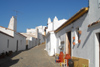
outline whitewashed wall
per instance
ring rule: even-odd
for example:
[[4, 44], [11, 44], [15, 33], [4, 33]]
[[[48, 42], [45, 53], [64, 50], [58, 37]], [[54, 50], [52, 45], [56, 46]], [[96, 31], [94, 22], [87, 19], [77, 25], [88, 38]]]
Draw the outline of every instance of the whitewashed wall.
[[45, 31], [44, 30], [46, 26], [39, 26], [35, 28], [39, 29], [37, 31], [38, 37], [37, 38], [39, 42], [39, 44], [41, 44], [45, 42], [45, 38], [44, 33]]
[[[16, 51], [17, 41], [18, 39], [18, 51], [23, 50], [25, 50], [26, 45], [26, 41], [25, 37], [22, 36], [18, 34], [15, 34], [15, 37], [13, 38], [1, 33], [0, 34], [0, 53], [8, 51], [6, 52], [11, 51], [15, 52]], [[7, 47], [8, 43], [7, 41], [9, 40], [9, 47]]]
[[[14, 41], [16, 45], [18, 39], [18, 51], [23, 50], [25, 50], [26, 46], [26, 37], [23, 36], [17, 33], [15, 33], [14, 36]], [[22, 44], [21, 42], [22, 40]], [[13, 48], [13, 47], [12, 46], [12, 48]]]
[[49, 56], [50, 54], [51, 47], [50, 38], [50, 34], [48, 34], [48, 36], [46, 38], [46, 50], [48, 53]]
[[67, 21], [66, 19], [61, 19], [63, 20], [55, 21], [53, 22], [54, 26], [54, 30], [58, 29], [61, 25]]
[[[63, 23], [66, 23], [64, 22], [68, 20], [65, 19], [59, 20], [58, 19], [55, 15], [55, 18], [54, 18], [52, 23], [50, 18], [48, 18], [48, 29], [46, 29], [46, 48], [49, 55], [50, 56], [56, 55], [55, 54], [60, 52], [60, 50], [56, 48], [58, 47], [59, 49], [59, 45], [60, 46], [58, 42], [56, 41], [58, 40], [55, 33], [54, 34], [54, 30], [58, 29]], [[49, 39], [48, 40], [48, 38], [49, 38]]]
[[[14, 40], [14, 38], [8, 36], [2, 33], [0, 33], [0, 55], [3, 51], [4, 52], [11, 50], [14, 51], [16, 50], [12, 50], [14, 49], [10, 47], [10, 45], [11, 47], [13, 43], [14, 44], [13, 38]], [[9, 48], [7, 48], [7, 43], [8, 45], [7, 40], [9, 40], [9, 44]], [[11, 49], [10, 50], [10, 48], [11, 48]]]
[[[66, 27], [57, 33], [57, 39], [60, 35], [60, 37], [63, 36], [65, 37], [66, 33], [67, 32], [71, 31], [71, 49], [72, 56], [82, 58], [90, 60], [89, 61], [89, 66], [92, 67], [99, 67], [99, 62], [98, 58], [99, 60], [99, 54], [98, 56], [97, 51], [99, 53], [97, 48], [100, 46], [97, 47], [96, 43], [95, 45], [96, 33], [99, 32], [100, 32], [100, 26], [99, 28], [100, 24], [98, 24], [95, 26], [88, 28], [88, 26], [91, 22], [89, 22], [90, 20], [89, 21], [90, 17], [90, 15], [91, 14], [87, 13], [86, 14], [82, 16], [82, 17], [77, 20], [72, 24]], [[82, 31], [82, 33], [80, 37], [81, 43], [79, 44], [77, 39], [76, 32], [76, 28], [80, 28], [78, 29]], [[76, 39], [75, 42], [76, 43], [75, 46], [72, 44], [73, 43], [73, 39], [74, 35]], [[96, 19], [95, 21], [97, 21]], [[93, 23], [93, 20], [92, 22]]]
[[56, 51], [56, 36], [54, 32], [49, 32], [51, 33], [47, 35], [46, 38], [46, 49], [48, 53], [49, 56], [51, 56], [55, 55]]
[[14, 36], [14, 31], [8, 29], [1, 26], [0, 27], [0, 31], [4, 32], [9, 35]]
[[30, 37], [30, 39], [28, 39], [28, 49], [32, 48], [38, 45], [37, 42], [36, 38]]

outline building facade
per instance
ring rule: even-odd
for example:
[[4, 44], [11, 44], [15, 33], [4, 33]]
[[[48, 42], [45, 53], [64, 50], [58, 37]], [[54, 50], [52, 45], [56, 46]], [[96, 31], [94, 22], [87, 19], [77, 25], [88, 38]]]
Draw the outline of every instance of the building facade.
[[12, 18], [10, 20], [8, 28], [7, 28], [0, 26], [0, 53], [11, 51], [15, 52], [16, 51], [25, 50], [26, 41], [26, 37], [25, 36], [21, 34], [16, 31], [17, 27], [16, 29], [17, 25], [16, 27], [17, 21], [16, 19], [13, 15]]
[[26, 36], [26, 49], [29, 49], [34, 47], [38, 45], [37, 41], [38, 43], [38, 41], [36, 37], [37, 37], [37, 30], [35, 29], [27, 29], [27, 32], [25, 33], [20, 33], [25, 36]]
[[[99, 28], [100, 24], [100, 0], [89, 0], [89, 6], [88, 8], [84, 8], [79, 11], [64, 24], [55, 31], [57, 39], [57, 43], [56, 41], [57, 46], [56, 49], [57, 49], [57, 53], [61, 52], [60, 51], [59, 46], [61, 46], [59, 45], [64, 46], [64, 51], [63, 49], [64, 54], [70, 54], [72, 58], [72, 59], [76, 60], [74, 62], [74, 67], [84, 67], [82, 66], [89, 67], [100, 67], [100, 26]], [[63, 45], [62, 43], [63, 41]]]
[[66, 19], [58, 20], [58, 19], [55, 15], [55, 18], [54, 18], [52, 23], [50, 18], [48, 18], [48, 28], [46, 30], [46, 46], [45, 50], [47, 51], [49, 56], [52, 56], [56, 54], [57, 52], [57, 48], [56, 50], [57, 43], [56, 45], [57, 40], [56, 35], [54, 31], [60, 27], [65, 21], [68, 21]]

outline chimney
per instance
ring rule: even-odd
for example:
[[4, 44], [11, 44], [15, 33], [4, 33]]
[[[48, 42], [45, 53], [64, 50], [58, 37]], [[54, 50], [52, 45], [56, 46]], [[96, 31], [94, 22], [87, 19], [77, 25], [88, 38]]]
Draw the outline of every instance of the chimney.
[[16, 31], [17, 31], [17, 21], [15, 17], [13, 15], [12, 18], [10, 20], [8, 28], [13, 30]]

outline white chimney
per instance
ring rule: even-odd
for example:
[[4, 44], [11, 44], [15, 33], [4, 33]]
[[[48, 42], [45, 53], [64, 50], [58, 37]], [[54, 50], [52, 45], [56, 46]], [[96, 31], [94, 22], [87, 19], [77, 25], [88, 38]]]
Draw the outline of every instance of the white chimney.
[[17, 21], [15, 17], [13, 15], [12, 18], [10, 20], [8, 28], [13, 30], [16, 31], [17, 31]]

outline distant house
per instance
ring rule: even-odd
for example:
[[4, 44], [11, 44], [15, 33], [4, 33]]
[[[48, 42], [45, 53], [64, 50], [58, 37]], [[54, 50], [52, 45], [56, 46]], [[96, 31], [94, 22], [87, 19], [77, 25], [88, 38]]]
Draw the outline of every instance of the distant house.
[[5, 52], [11, 51], [15, 52], [16, 51], [25, 50], [26, 38], [25, 36], [21, 34], [16, 31], [17, 27], [16, 23], [17, 25], [17, 21], [15, 17], [13, 15], [12, 18], [10, 20], [8, 28], [7, 28], [0, 26], [0, 53]]
[[45, 42], [45, 27], [47, 26], [38, 26], [34, 29], [30, 28], [32, 29], [27, 29], [27, 32], [25, 33], [20, 33], [27, 37], [26, 40], [26, 48], [28, 49], [38, 45], [46, 43]]
[[56, 45], [57, 40], [56, 39], [56, 35], [54, 31], [60, 27], [63, 23], [67, 21], [66, 19], [58, 20], [59, 19], [55, 16], [54, 20], [53, 21], [52, 23], [50, 18], [48, 18], [48, 28], [46, 30], [46, 45], [45, 49], [48, 53], [49, 56], [52, 56], [56, 54], [57, 53], [56, 49], [57, 50], [56, 48], [57, 44]]
[[44, 44], [45, 42], [45, 30], [46, 26], [38, 26], [36, 27], [37, 31], [37, 39], [39, 39], [38, 44]]
[[[57, 29], [54, 31], [56, 35], [57, 40], [56, 43], [57, 47], [56, 45], [56, 50], [59, 55], [60, 51], [59, 47], [62, 46], [63, 48], [63, 53], [66, 54], [70, 54], [74, 62], [74, 67], [100, 67], [100, 0], [89, 0], [89, 7], [83, 8], [79, 11], [67, 21]], [[55, 45], [54, 43], [53, 45]]]
[[36, 37], [37, 37], [37, 33], [36, 35], [37, 31], [36, 29], [27, 29], [27, 32], [25, 33], [20, 33], [27, 37], [26, 40], [26, 49], [28, 49], [38, 45], [37, 42], [38, 41]]

